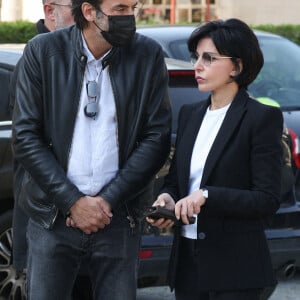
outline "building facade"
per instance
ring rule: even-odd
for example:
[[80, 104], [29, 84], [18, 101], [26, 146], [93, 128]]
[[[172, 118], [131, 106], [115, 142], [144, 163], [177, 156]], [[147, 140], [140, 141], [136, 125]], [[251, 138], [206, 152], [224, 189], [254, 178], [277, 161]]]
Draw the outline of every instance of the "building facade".
[[43, 11], [42, 0], [0, 0], [0, 21], [9, 21], [24, 20], [28, 20], [34, 22], [36, 22], [38, 19], [43, 18]]
[[[298, 0], [203, 0], [144, 0], [143, 12], [140, 16], [140, 20], [158, 23], [169, 23], [173, 15], [174, 19], [173, 22], [177, 24], [184, 23], [197, 23], [220, 18], [225, 19], [233, 17], [239, 18], [250, 24], [256, 25], [261, 24], [300, 24], [299, 12], [300, 8], [300, 1]], [[42, 0], [0, 0], [0, 21], [28, 20], [34, 22], [43, 17]]]
[[225, 19], [233, 17], [239, 18], [246, 22], [246, 23], [255, 25], [266, 24], [280, 25], [281, 24], [293, 24], [295, 25], [300, 24], [300, 0], [284, 0], [286, 1], [278, 0], [216, 0], [216, 16], [219, 18]]
[[144, 1], [142, 18], [146, 20], [165, 23], [169, 23], [171, 18], [172, 9], [175, 9], [174, 13], [175, 17], [174, 23], [178, 24], [183, 23], [197, 23], [202, 22], [208, 20], [215, 19], [216, 15], [216, 0], [178, 0], [174, 1], [170, 0], [146, 0]]

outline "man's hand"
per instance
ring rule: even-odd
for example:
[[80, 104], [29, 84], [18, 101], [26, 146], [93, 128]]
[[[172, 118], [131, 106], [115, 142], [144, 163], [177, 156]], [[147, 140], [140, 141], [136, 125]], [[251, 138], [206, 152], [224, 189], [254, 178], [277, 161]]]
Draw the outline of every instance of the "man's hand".
[[85, 196], [78, 199], [73, 205], [70, 209], [70, 217], [67, 218], [66, 223], [67, 226], [77, 227], [87, 234], [91, 234], [92, 232], [96, 232], [100, 229], [104, 228], [106, 225], [110, 224], [112, 216], [111, 209], [110, 205], [103, 198], [99, 196], [93, 197], [89, 196]]
[[[175, 208], [175, 203], [172, 197], [167, 193], [164, 193], [160, 194], [152, 206], [159, 206], [172, 210], [176, 209]], [[174, 222], [168, 219], [165, 219], [163, 218], [155, 220], [148, 217], [146, 219], [148, 223], [149, 223], [153, 226], [155, 226], [161, 228], [169, 228], [173, 226], [174, 224]]]

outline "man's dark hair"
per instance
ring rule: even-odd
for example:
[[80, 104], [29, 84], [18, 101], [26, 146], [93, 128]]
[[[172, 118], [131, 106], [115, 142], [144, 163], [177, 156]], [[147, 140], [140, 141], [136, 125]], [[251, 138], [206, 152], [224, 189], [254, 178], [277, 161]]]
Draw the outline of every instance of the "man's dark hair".
[[98, 9], [103, 0], [72, 0], [72, 14], [77, 27], [82, 30], [88, 25], [88, 22], [84, 17], [82, 13], [81, 7], [83, 2], [87, 2], [91, 4], [93, 6]]
[[240, 73], [232, 79], [241, 87], [247, 88], [247, 87], [256, 77], [263, 65], [264, 61], [263, 55], [259, 45], [257, 37], [247, 24], [240, 20], [232, 18], [225, 21], [219, 20], [209, 22], [196, 28], [191, 35], [188, 41], [188, 48], [191, 53], [195, 53], [196, 51], [199, 40], [206, 38], [211, 38], [218, 52], [222, 55], [233, 57], [232, 60], [234, 64], [238, 67], [238, 59], [242, 60], [242, 69]]

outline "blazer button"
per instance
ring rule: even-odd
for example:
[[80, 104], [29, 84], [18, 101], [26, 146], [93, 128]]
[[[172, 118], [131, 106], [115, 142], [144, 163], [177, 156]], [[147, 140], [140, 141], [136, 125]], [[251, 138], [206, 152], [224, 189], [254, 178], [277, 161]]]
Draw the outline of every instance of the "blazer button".
[[206, 238], [206, 234], [203, 232], [199, 232], [198, 235], [198, 239], [204, 240]]

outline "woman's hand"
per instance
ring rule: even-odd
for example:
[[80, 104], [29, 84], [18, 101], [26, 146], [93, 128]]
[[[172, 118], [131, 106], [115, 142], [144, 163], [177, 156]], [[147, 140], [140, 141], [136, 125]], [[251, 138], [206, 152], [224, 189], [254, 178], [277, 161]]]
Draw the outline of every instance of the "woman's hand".
[[175, 206], [175, 214], [177, 219], [181, 219], [184, 224], [189, 224], [188, 217], [192, 217], [195, 213], [197, 215], [201, 212], [201, 207], [205, 204], [206, 200], [201, 189], [194, 192], [186, 197], [183, 198], [178, 201]]
[[[152, 206], [159, 206], [163, 207], [167, 209], [174, 210], [175, 208], [175, 202], [171, 196], [167, 193], [162, 193], [164, 194], [160, 194]], [[145, 220], [153, 226], [155, 226], [161, 228], [169, 228], [173, 226], [174, 224], [174, 222], [168, 219], [161, 218], [156, 220], [155, 220], [148, 217]]]

